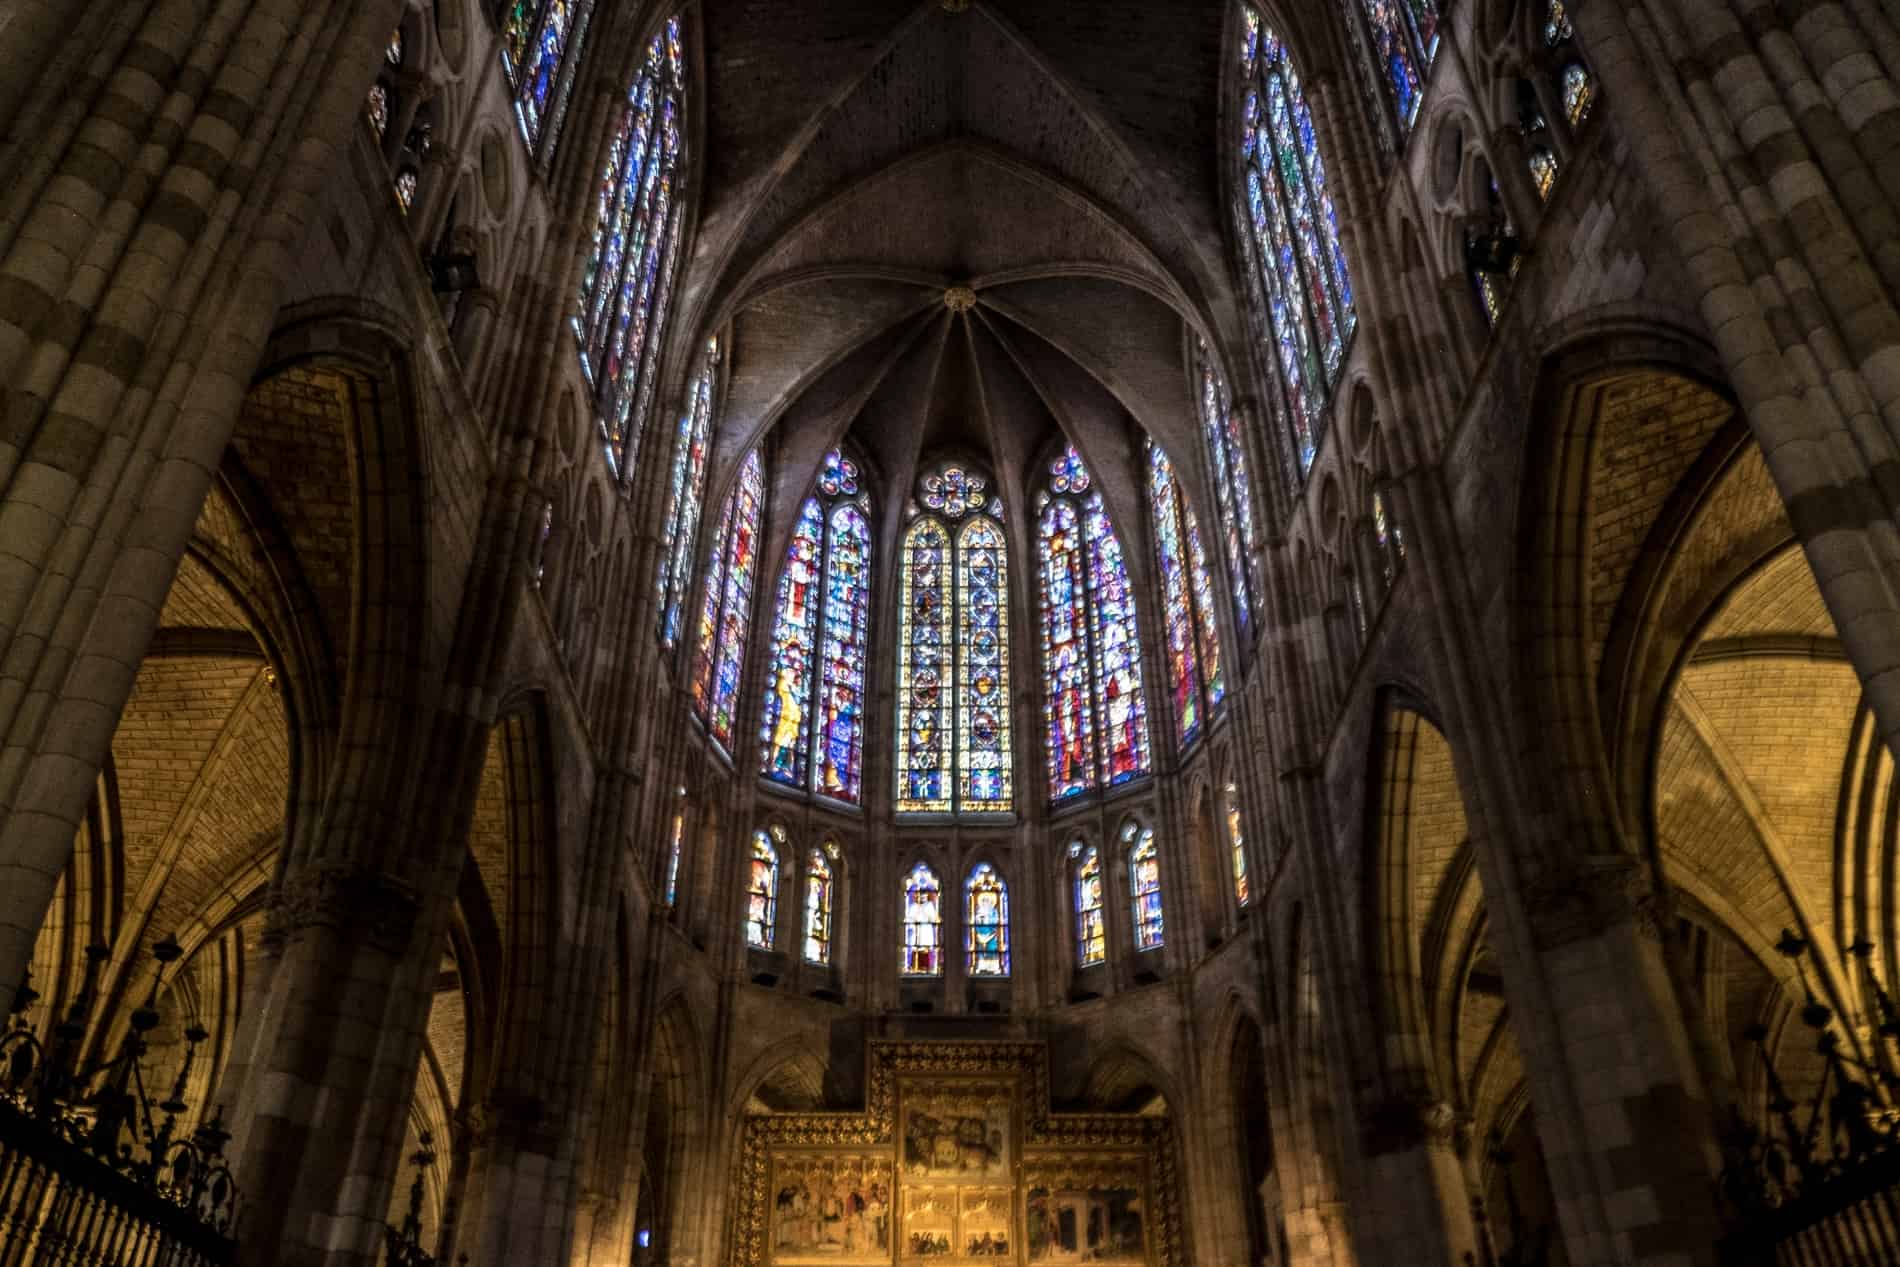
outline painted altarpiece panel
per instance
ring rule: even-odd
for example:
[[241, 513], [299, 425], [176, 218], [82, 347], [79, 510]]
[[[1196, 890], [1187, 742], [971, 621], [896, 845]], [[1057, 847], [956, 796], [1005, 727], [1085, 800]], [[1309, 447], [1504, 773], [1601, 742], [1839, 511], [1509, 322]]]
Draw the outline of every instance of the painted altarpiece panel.
[[1051, 1113], [1045, 1045], [1019, 1042], [916, 1042], [876, 1040], [870, 1044], [864, 1111], [750, 1115], [731, 1178], [732, 1236], [728, 1260], [735, 1267], [813, 1267], [820, 1262], [855, 1267], [970, 1267], [975, 1264], [1089, 1263], [1109, 1267], [1184, 1267], [1173, 1130], [1166, 1116]]

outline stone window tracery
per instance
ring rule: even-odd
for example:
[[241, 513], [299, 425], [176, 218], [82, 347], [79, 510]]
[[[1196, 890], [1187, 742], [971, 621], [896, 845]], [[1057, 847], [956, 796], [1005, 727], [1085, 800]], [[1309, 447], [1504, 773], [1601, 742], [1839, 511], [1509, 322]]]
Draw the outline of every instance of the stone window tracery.
[[835, 448], [826, 458], [814, 494], [802, 506], [780, 579], [770, 651], [771, 655], [760, 733], [760, 774], [776, 783], [850, 804], [860, 803], [862, 789], [863, 709], [871, 582], [870, 502], [855, 462]]
[[1277, 407], [1290, 484], [1300, 484], [1310, 469], [1323, 435], [1325, 407], [1338, 378], [1356, 321], [1354, 293], [1339, 235], [1338, 215], [1302, 82], [1283, 42], [1252, 8], [1246, 8], [1243, 53], [1244, 90], [1239, 219], [1255, 335], [1265, 346], [1281, 389]]
[[[629, 88], [624, 111], [610, 143], [598, 185], [590, 241], [573, 324], [583, 374], [593, 391], [604, 450], [615, 472], [624, 480], [638, 459], [641, 432], [654, 390], [681, 234], [685, 75], [681, 19], [675, 16], [651, 42], [641, 69]], [[565, 0], [548, 0], [550, 6], [565, 6]]]
[[1172, 463], [1163, 449], [1150, 440], [1147, 444], [1150, 508], [1154, 524], [1156, 553], [1165, 620], [1165, 653], [1177, 740], [1182, 751], [1191, 746], [1224, 699], [1225, 681], [1211, 578], [1196, 517], [1188, 507]]
[[901, 813], [955, 812], [998, 813], [1014, 809], [1013, 750], [1009, 697], [1008, 550], [1000, 523], [1001, 507], [984, 476], [958, 462], [932, 468], [920, 479], [900, 557], [901, 565], [896, 809]]
[[1150, 772], [1150, 749], [1137, 615], [1121, 546], [1101, 497], [1077, 451], [1068, 446], [1052, 463], [1046, 488], [1037, 496], [1045, 731], [1050, 798], [1057, 803], [1095, 788], [1113, 788]]
[[734, 732], [734, 713], [740, 685], [756, 581], [759, 525], [764, 496], [764, 468], [758, 450], [752, 451], [742, 465], [737, 482], [725, 502], [709, 551], [693, 676], [694, 710], [717, 745], [730, 754]]

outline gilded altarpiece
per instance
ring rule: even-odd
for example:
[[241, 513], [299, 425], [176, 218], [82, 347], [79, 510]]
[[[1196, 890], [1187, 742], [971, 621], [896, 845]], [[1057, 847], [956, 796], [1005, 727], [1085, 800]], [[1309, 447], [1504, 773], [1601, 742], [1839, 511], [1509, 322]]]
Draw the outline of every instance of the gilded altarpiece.
[[1051, 1112], [1045, 1047], [1041, 1043], [876, 1041], [870, 1047], [865, 1111], [858, 1113], [800, 1113], [748, 1117], [733, 1180], [733, 1267], [953, 1267], [1087, 1263], [1099, 1267], [1181, 1267], [1185, 1263], [1172, 1131], [1166, 1117]]

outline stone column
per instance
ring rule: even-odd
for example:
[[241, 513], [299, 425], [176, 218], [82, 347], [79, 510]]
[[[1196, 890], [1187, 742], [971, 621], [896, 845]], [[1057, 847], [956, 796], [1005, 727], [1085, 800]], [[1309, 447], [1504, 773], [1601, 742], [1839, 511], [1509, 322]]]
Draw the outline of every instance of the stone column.
[[1353, 1209], [1361, 1252], [1372, 1261], [1404, 1262], [1422, 1267], [1461, 1267], [1478, 1252], [1477, 1232], [1457, 1146], [1456, 1115], [1449, 1103], [1397, 1100], [1375, 1105], [1362, 1116], [1362, 1163], [1368, 1172], [1358, 1190], [1377, 1204], [1371, 1209]]

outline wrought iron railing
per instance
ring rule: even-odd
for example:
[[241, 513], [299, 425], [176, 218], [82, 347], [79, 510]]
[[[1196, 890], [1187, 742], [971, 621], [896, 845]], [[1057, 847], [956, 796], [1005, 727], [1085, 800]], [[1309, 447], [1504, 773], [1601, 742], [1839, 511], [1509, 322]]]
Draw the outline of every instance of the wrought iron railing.
[[146, 1091], [143, 1065], [148, 1036], [161, 1020], [155, 1005], [167, 969], [183, 952], [169, 937], [153, 950], [160, 966], [147, 1002], [133, 1010], [117, 1054], [89, 1063], [81, 1057], [98, 971], [110, 954], [105, 946], [90, 947], [85, 986], [44, 1045], [25, 1018], [39, 996], [23, 981], [0, 1041], [0, 1264], [80, 1263], [110, 1266], [156, 1263], [186, 1267], [213, 1267], [234, 1262], [238, 1193], [222, 1151], [229, 1137], [217, 1115], [187, 1136], [182, 1129], [184, 1091], [205, 1031], [195, 1025], [184, 1030], [185, 1051], [180, 1071], [166, 1099], [154, 1104]]
[[[1719, 1190], [1735, 1227], [1720, 1247], [1727, 1267], [1780, 1267], [1783, 1263], [1817, 1267], [1887, 1267], [1900, 1261], [1900, 1065], [1900, 1010], [1872, 971], [1863, 971], [1877, 1014], [1868, 1028], [1873, 1051], [1865, 1056], [1846, 1047], [1836, 1029], [1834, 1010], [1816, 997], [1803, 964], [1813, 948], [1806, 939], [1785, 929], [1776, 949], [1793, 964], [1806, 996], [1798, 1020], [1812, 1034], [1821, 1069], [1811, 1089], [1797, 1094], [1774, 1063], [1767, 1026], [1752, 1026], [1747, 1035], [1760, 1049], [1768, 1100], [1765, 1122], [1759, 1125], [1735, 1109], [1725, 1140], [1727, 1159]], [[1876, 948], [1864, 939], [1847, 950], [1865, 965]]]

